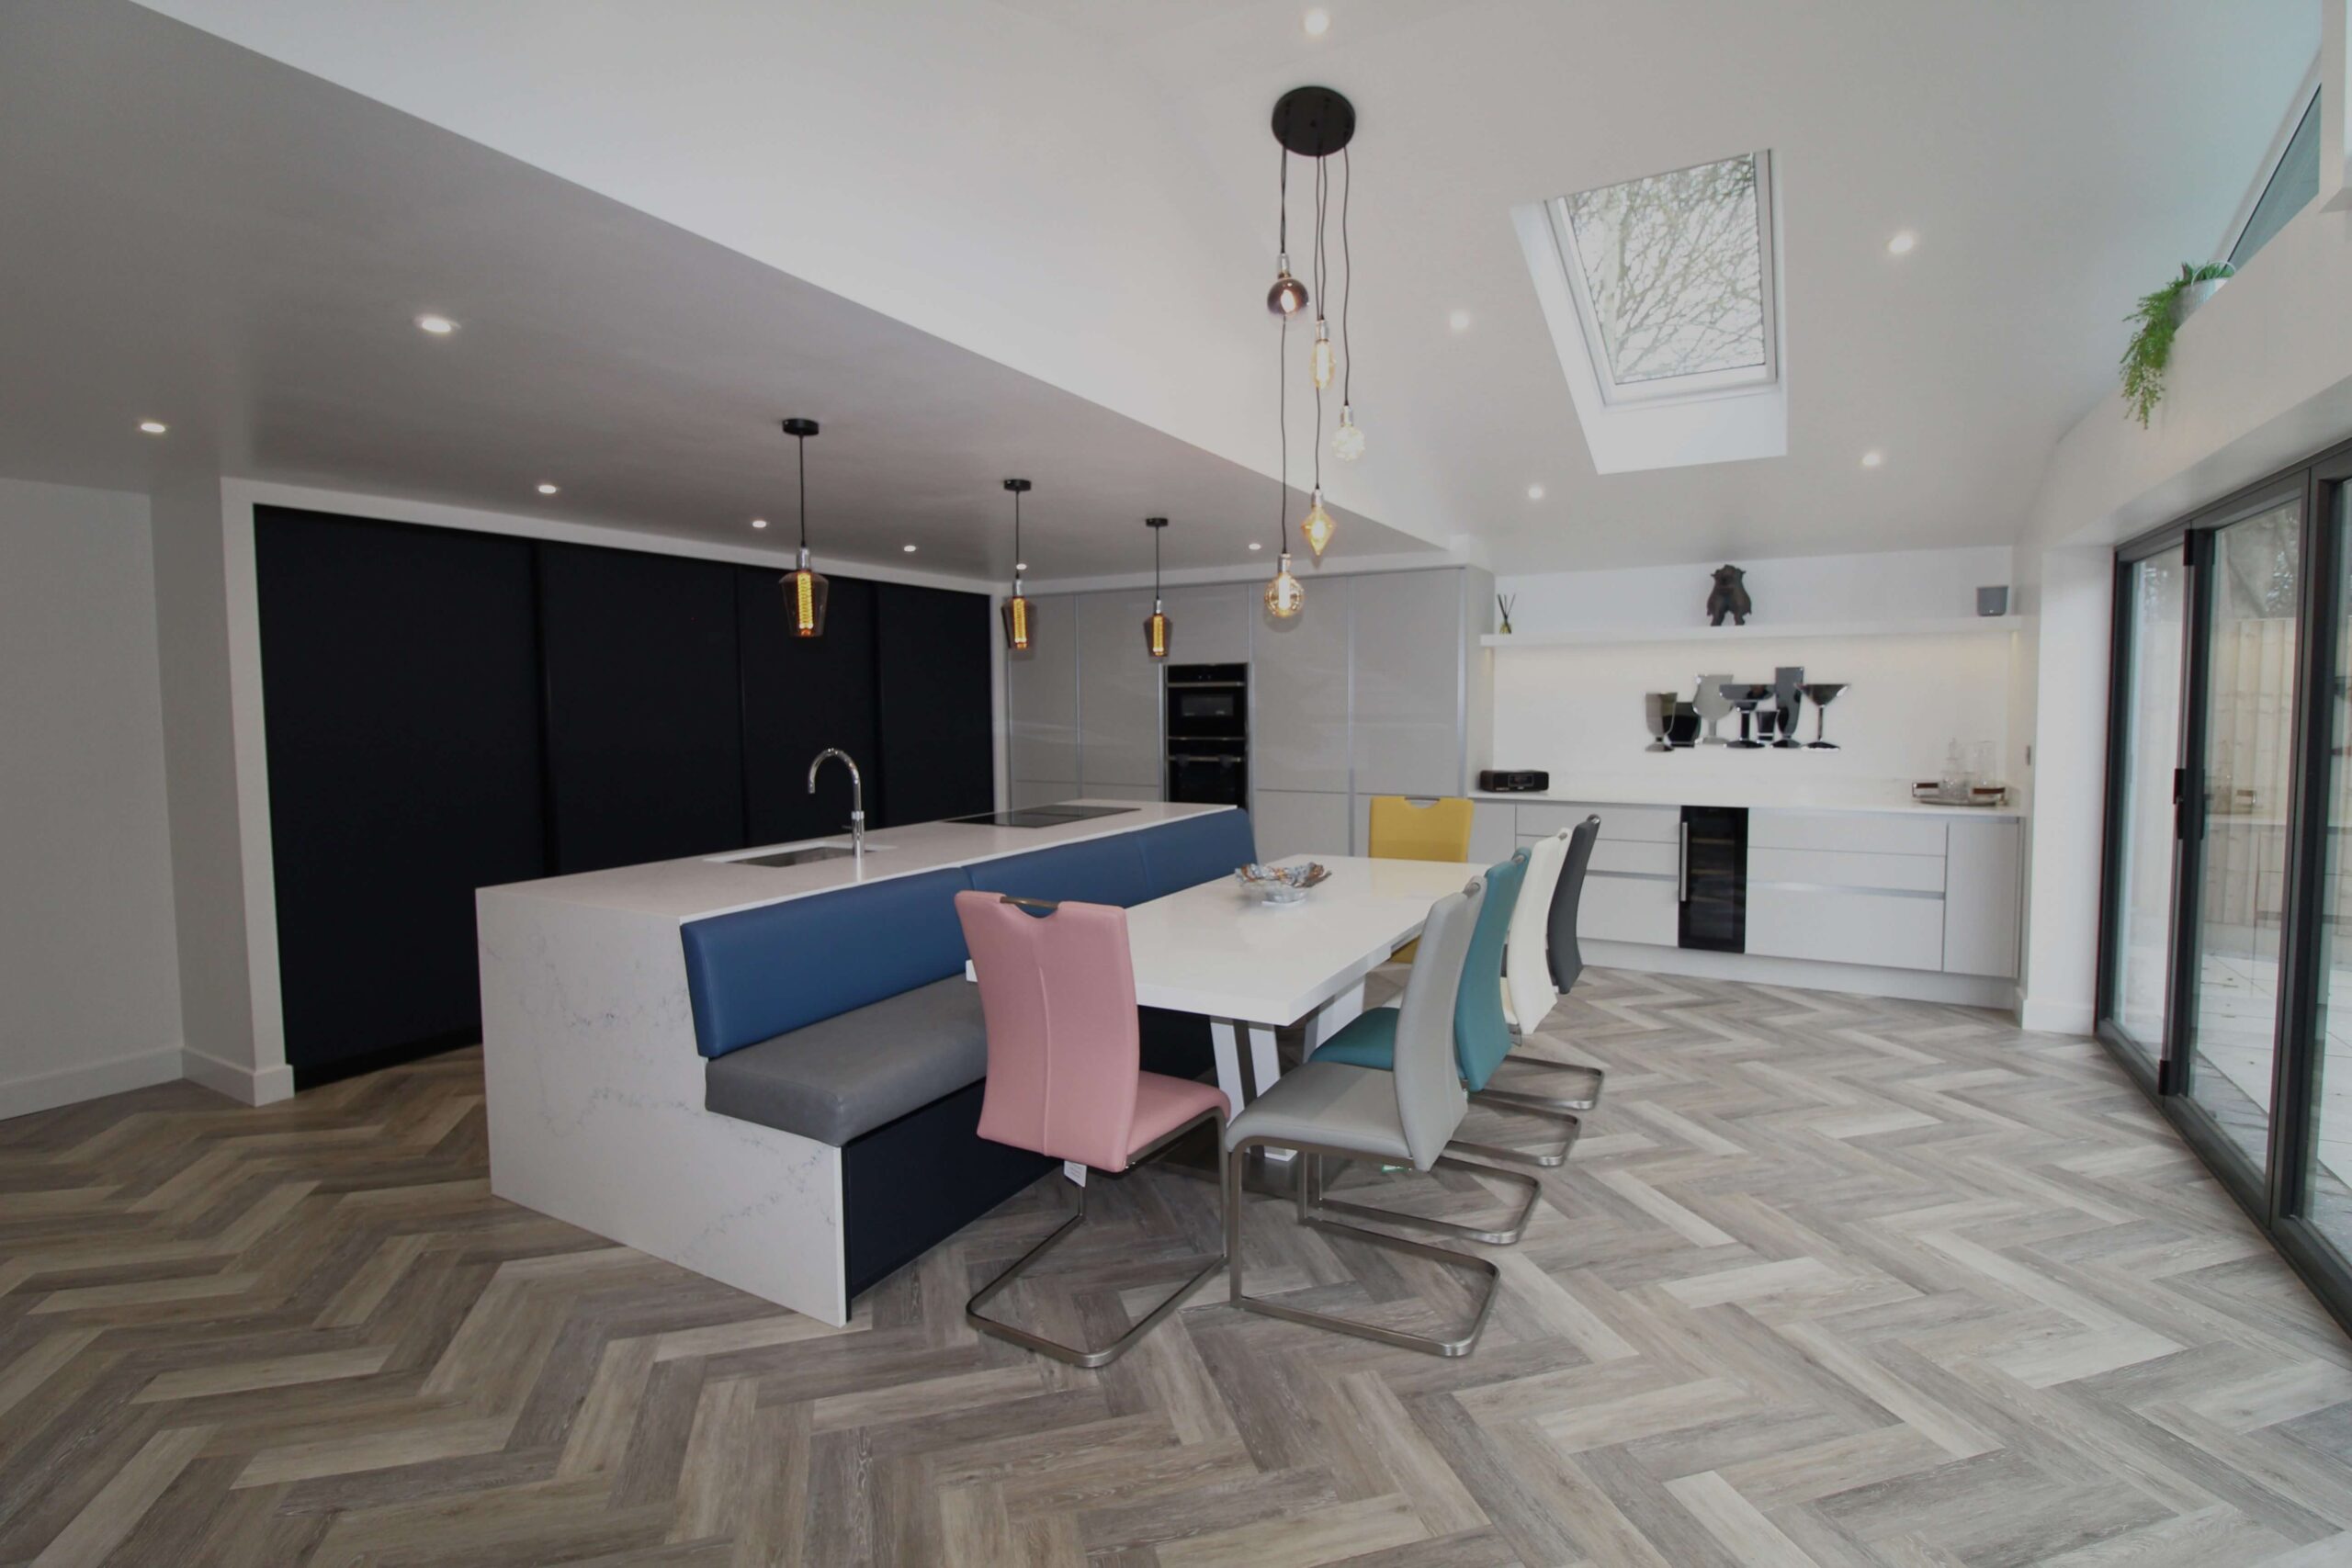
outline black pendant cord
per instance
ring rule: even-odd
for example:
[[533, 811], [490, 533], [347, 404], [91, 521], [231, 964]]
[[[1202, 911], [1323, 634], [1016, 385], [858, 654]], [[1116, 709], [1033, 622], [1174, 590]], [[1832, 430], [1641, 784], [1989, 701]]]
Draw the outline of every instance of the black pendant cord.
[[1022, 570], [1021, 547], [1021, 491], [1015, 491], [1015, 560], [1012, 581], [1014, 596], [1018, 597], [1020, 592]]
[[1161, 598], [1161, 579], [1160, 528], [1154, 525], [1151, 529], [1154, 540], [1155, 558], [1155, 570], [1154, 585], [1156, 612]]
[[[1325, 218], [1328, 203], [1328, 187], [1325, 159], [1317, 159], [1316, 164], [1316, 224], [1314, 270], [1317, 315], [1317, 339], [1324, 339], [1329, 328], [1320, 314], [1322, 301], [1325, 298], [1326, 274]], [[1315, 399], [1315, 432], [1312, 446], [1314, 453], [1314, 484], [1319, 505], [1321, 440], [1324, 388], [1311, 377]]]
[[1278, 182], [1278, 256], [1287, 256], [1287, 182], [1288, 151], [1278, 143], [1278, 157], [1280, 161]]
[[1341, 314], [1342, 391], [1343, 410], [1350, 405], [1352, 367], [1352, 351], [1349, 325], [1352, 284], [1351, 254], [1349, 242], [1348, 216], [1351, 191], [1351, 167], [1348, 150], [1341, 151], [1343, 175], [1342, 192], [1342, 213], [1340, 226], [1343, 284]]
[[796, 436], [798, 457], [799, 547], [804, 554], [807, 549], [806, 506], [806, 486], [805, 435]]

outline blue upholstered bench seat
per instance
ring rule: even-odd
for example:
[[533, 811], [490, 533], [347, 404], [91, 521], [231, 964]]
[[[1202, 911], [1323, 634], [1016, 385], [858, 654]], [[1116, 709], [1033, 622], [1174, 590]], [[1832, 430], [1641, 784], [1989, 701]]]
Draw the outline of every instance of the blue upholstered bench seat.
[[981, 1079], [986, 1073], [986, 1034], [978, 987], [958, 974], [711, 1059], [706, 1069], [707, 1109], [839, 1146]]
[[[967, 953], [952, 900], [966, 887], [1042, 899], [1132, 905], [1227, 874], [1255, 854], [1248, 815], [1232, 810], [975, 863], [898, 877], [689, 922], [681, 934], [698, 1047], [706, 1058], [706, 1108], [839, 1146], [981, 1080], [986, 1071], [985, 1031], [978, 987], [965, 978]], [[1147, 1052], [1178, 1020], [1147, 1021]]]

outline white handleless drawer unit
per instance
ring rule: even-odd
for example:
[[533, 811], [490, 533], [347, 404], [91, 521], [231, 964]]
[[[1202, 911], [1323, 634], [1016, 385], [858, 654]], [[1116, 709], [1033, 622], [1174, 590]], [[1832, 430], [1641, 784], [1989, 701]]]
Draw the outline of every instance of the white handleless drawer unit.
[[1940, 818], [1907, 818], [1900, 816], [1858, 812], [1752, 809], [1748, 817], [1748, 845], [1751, 852], [1760, 849], [1861, 852], [1942, 857], [1946, 849], [1946, 822]]
[[2018, 968], [2021, 829], [2017, 820], [1955, 821], [1951, 824], [1946, 888], [1946, 921], [1942, 967], [1950, 973], [2014, 979]]
[[1600, 872], [1596, 866], [1586, 878], [1578, 908], [1578, 938], [1671, 947], [1679, 944], [1679, 904], [1678, 882], [1674, 875], [1629, 875]]
[[1891, 968], [1937, 970], [1942, 967], [1945, 907], [1942, 897], [1935, 893], [1876, 892], [1819, 886], [1795, 887], [1750, 882], [1747, 891], [1746, 952], [1754, 954]]
[[1931, 855], [1759, 848], [1750, 844], [1746, 872], [1751, 887], [1759, 883], [1859, 890], [1941, 893], [1945, 886], [1946, 860], [1941, 852]]
[[1679, 807], [1529, 803], [1517, 806], [1518, 832], [1521, 838], [1538, 837], [1563, 830], [1571, 830], [1589, 817], [1598, 815], [1600, 819], [1599, 840], [1629, 840], [1668, 842], [1679, 841], [1681, 816]]
[[1497, 863], [1508, 858], [1522, 841], [1517, 833], [1514, 809], [1510, 805], [1481, 800], [1475, 803], [1470, 857], [1473, 863], [1483, 866]]

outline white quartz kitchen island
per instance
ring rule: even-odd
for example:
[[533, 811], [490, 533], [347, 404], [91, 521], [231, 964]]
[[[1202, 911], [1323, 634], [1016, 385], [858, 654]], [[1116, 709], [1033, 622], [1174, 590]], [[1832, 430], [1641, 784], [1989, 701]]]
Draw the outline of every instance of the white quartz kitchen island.
[[486, 888], [476, 895], [492, 1190], [499, 1195], [833, 1324], [847, 1322], [849, 1292], [843, 1265], [842, 1149], [705, 1109], [705, 1058], [698, 1053], [680, 929], [695, 919], [1160, 826], [1225, 807], [1102, 801], [1120, 814], [1036, 829], [944, 821], [874, 831], [865, 855], [778, 867], [741, 864], [743, 858], [797, 846], [782, 845]]

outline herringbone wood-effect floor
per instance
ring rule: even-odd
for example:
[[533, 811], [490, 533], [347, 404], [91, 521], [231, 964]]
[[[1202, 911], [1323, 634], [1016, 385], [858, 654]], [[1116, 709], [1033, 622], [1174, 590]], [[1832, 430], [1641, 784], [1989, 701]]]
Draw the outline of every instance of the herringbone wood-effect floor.
[[[0, 1125], [0, 1562], [175, 1564], [599, 1562], [1248, 1564], [1503, 1565], [2315, 1564], [2352, 1559], [2352, 1348], [2121, 1077], [2090, 1043], [2026, 1035], [1979, 1011], [1614, 973], [1590, 973], [1549, 1022], [1550, 1048], [1609, 1066], [1609, 1094], [1519, 1247], [1500, 1251], [1502, 1298], [1475, 1357], [1443, 1362], [1232, 1311], [1216, 1281], [1109, 1371], [1080, 1373], [971, 1334], [959, 1312], [968, 1292], [1058, 1220], [1068, 1198], [1051, 1179], [876, 1290], [838, 1332], [490, 1197], [475, 1055], [392, 1070], [253, 1111], [178, 1084]], [[1001, 1305], [1057, 1333], [1113, 1333], [1215, 1241], [1213, 1190], [1181, 1174], [1148, 1172], [1106, 1187], [1061, 1269]], [[1459, 1283], [1290, 1226], [1285, 1208], [1263, 1199], [1249, 1213], [1251, 1287], [1400, 1321], [1459, 1312]]]

